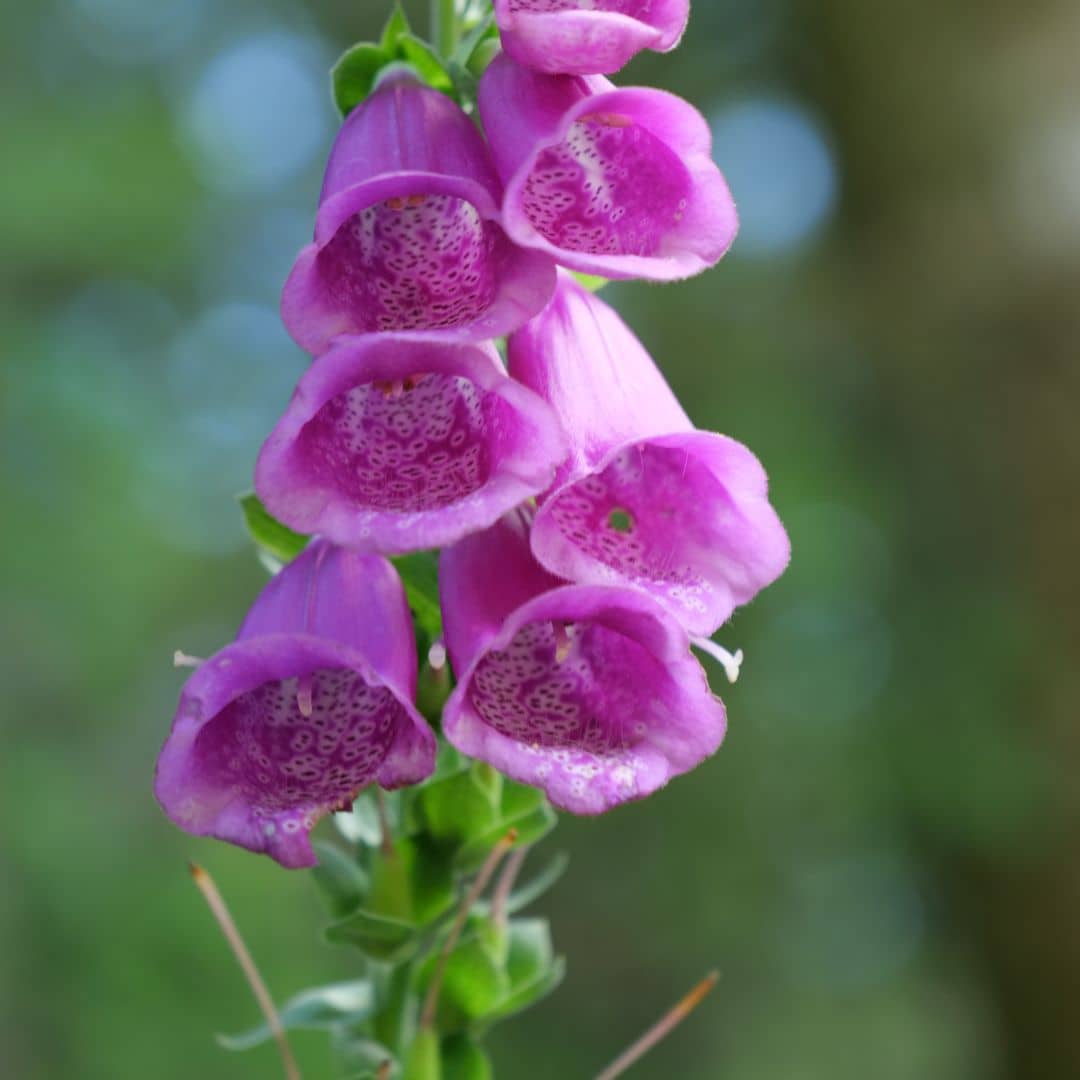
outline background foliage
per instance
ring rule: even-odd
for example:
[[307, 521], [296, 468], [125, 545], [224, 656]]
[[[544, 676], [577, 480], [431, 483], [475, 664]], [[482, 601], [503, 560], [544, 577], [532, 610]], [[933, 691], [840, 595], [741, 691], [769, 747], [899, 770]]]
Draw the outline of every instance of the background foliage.
[[[725, 692], [733, 724], [721, 755], [656, 798], [594, 822], [564, 821], [556, 838], [574, 860], [546, 906], [570, 970], [561, 992], [494, 1038], [502, 1077], [589, 1076], [710, 966], [724, 973], [707, 1011], [649, 1061], [654, 1075], [749, 1080], [1051, 1078], [1080, 1075], [1080, 891], [1078, 766], [1077, 360], [1080, 241], [1077, 8], [1065, 0], [868, 4], [847, 0], [700, 0], [682, 51], [637, 62], [623, 78], [659, 83], [705, 106], [745, 224], [734, 254], [716, 271], [681, 287], [615, 286], [609, 294], [654, 351], [698, 422], [746, 440], [765, 461], [796, 548], [792, 571], [728, 629], [727, 642], [748, 651], [743, 683]], [[256, 1011], [185, 871], [191, 855], [215, 873], [278, 996], [349, 974], [346, 960], [318, 940], [323, 910], [308, 877], [174, 831], [153, 805], [149, 776], [183, 676], [169, 667], [174, 647], [203, 655], [227, 640], [262, 579], [231, 496], [247, 487], [258, 441], [278, 415], [304, 362], [277, 322], [276, 293], [309, 227], [335, 118], [324, 73], [344, 44], [375, 33], [384, 5], [353, 0], [51, 0], [3, 3], [0, 42], [0, 503], [3, 507], [0, 810], [0, 1072], [27, 1080], [269, 1076], [274, 1050], [228, 1056], [210, 1035], [249, 1027]], [[324, 1074], [324, 1038], [296, 1036], [307, 1074]]]

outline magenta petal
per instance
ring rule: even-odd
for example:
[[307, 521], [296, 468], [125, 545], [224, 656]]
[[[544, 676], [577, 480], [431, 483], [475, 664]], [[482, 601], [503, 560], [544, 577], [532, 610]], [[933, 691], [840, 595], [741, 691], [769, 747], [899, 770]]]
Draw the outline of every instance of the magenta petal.
[[256, 467], [256, 490], [272, 514], [299, 532], [322, 535], [351, 548], [395, 554], [440, 547], [491, 524], [513, 507], [550, 486], [567, 444], [551, 408], [534, 393], [507, 377], [493, 345], [460, 345], [433, 336], [385, 334], [342, 339], [305, 373], [284, 416], [264, 446]]
[[791, 557], [788, 537], [769, 502], [766, 474], [753, 454], [741, 444], [718, 434], [695, 431], [652, 359], [612, 308], [563, 274], [550, 307], [510, 338], [510, 372], [551, 404], [571, 442], [572, 451], [536, 518], [531, 538], [534, 554], [552, 574], [582, 584], [628, 585], [643, 590], [673, 613], [693, 635], [710, 636], [734, 611], [781, 575]]
[[618, 70], [644, 48], [664, 53], [675, 47], [683, 35], [689, 16], [689, 0], [495, 0], [495, 11], [504, 49], [520, 64], [548, 74], [608, 74]]
[[512, 244], [499, 225], [501, 190], [485, 142], [467, 116], [447, 97], [401, 75], [391, 79], [349, 115], [337, 138], [326, 171], [313, 243], [302, 251], [282, 292], [282, 315], [289, 332], [300, 345], [316, 356], [339, 334], [410, 330], [444, 330], [463, 340], [483, 340], [507, 333], [544, 306], [554, 284], [550, 259]]
[[[459, 682], [443, 714], [446, 738], [462, 752], [489, 763], [513, 779], [542, 788], [555, 805], [577, 814], [599, 814], [624, 802], [645, 797], [713, 754], [723, 739], [726, 721], [723, 704], [711, 694], [702, 668], [691, 655], [687, 634], [643, 593], [619, 588], [560, 586], [543, 591], [550, 579], [529, 560], [523, 515], [515, 520], [469, 538], [444, 554], [440, 571], [448, 644]], [[532, 594], [497, 623], [497, 610]]]
[[676, 279], [691, 276], [715, 264], [729, 248], [738, 229], [735, 207], [723, 177], [711, 158], [711, 133], [699, 111], [676, 96], [650, 88], [617, 89], [601, 77], [548, 76], [524, 68], [504, 53], [494, 60], [480, 81], [479, 106], [491, 149], [506, 188], [503, 204], [503, 226], [514, 242], [543, 252], [570, 269], [612, 278]]
[[414, 707], [416, 660], [412, 625], [400, 581], [386, 560], [342, 551], [320, 541], [282, 571], [257, 600], [238, 640], [201, 665], [187, 681], [170, 734], [159, 758], [154, 790], [167, 816], [189, 833], [214, 837], [269, 855], [288, 868], [315, 865], [308, 834], [320, 817], [346, 803], [372, 781], [388, 788], [421, 781], [434, 770], [435, 738]]

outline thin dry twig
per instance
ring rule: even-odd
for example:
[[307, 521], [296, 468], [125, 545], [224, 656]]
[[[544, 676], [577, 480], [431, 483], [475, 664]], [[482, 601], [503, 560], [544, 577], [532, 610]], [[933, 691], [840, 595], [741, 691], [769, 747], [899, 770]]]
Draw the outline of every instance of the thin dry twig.
[[392, 1062], [389, 1060], [385, 1060], [379, 1067], [376, 1074], [376, 1080], [389, 1080], [392, 1069]]
[[665, 1038], [684, 1020], [692, 1013], [717, 983], [719, 976], [714, 970], [682, 999], [658, 1022], [610, 1065], [596, 1077], [596, 1080], [613, 1080], [622, 1075], [655, 1046]]
[[301, 1075], [271, 996], [216, 885], [208, 872], [191, 862], [189, 868], [194, 881], [219, 925], [237, 960], [261, 1009], [278, 1047], [287, 1080], [301, 1080]]
[[492, 920], [496, 925], [505, 926], [507, 921], [507, 906], [511, 892], [519, 874], [529, 850], [526, 846], [511, 852], [500, 874], [493, 893], [491, 905]]
[[461, 904], [439, 956], [427, 990], [420, 1016], [420, 1028], [433, 1028], [442, 983], [450, 956], [457, 944], [473, 906], [484, 891], [503, 857], [517, 840], [517, 829], [511, 829], [495, 846], [487, 857]]

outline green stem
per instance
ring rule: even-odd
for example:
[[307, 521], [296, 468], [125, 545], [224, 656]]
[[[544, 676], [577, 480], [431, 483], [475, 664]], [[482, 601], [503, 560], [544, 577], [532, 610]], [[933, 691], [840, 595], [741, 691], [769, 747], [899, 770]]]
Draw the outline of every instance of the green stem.
[[457, 0], [431, 0], [431, 25], [432, 41], [439, 55], [444, 59], [450, 59], [458, 43], [458, 31]]

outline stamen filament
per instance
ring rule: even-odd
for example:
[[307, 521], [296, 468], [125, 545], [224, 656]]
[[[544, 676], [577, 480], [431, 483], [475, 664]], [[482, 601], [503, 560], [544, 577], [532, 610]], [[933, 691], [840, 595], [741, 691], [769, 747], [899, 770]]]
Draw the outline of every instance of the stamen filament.
[[555, 662], [560, 665], [566, 661], [571, 653], [573, 644], [571, 636], [566, 625], [560, 622], [553, 622], [556, 649], [555, 652]]
[[693, 638], [692, 642], [693, 646], [708, 654], [722, 665], [729, 683], [734, 684], [738, 681], [744, 659], [744, 652], [740, 649], [733, 654], [709, 638]]
[[174, 668], [190, 668], [194, 669], [206, 662], [205, 659], [186, 654], [179, 649], [174, 652], [173, 662]]
[[313, 714], [313, 683], [312, 676], [309, 672], [299, 679], [296, 697], [298, 709], [304, 718], [310, 718]]

